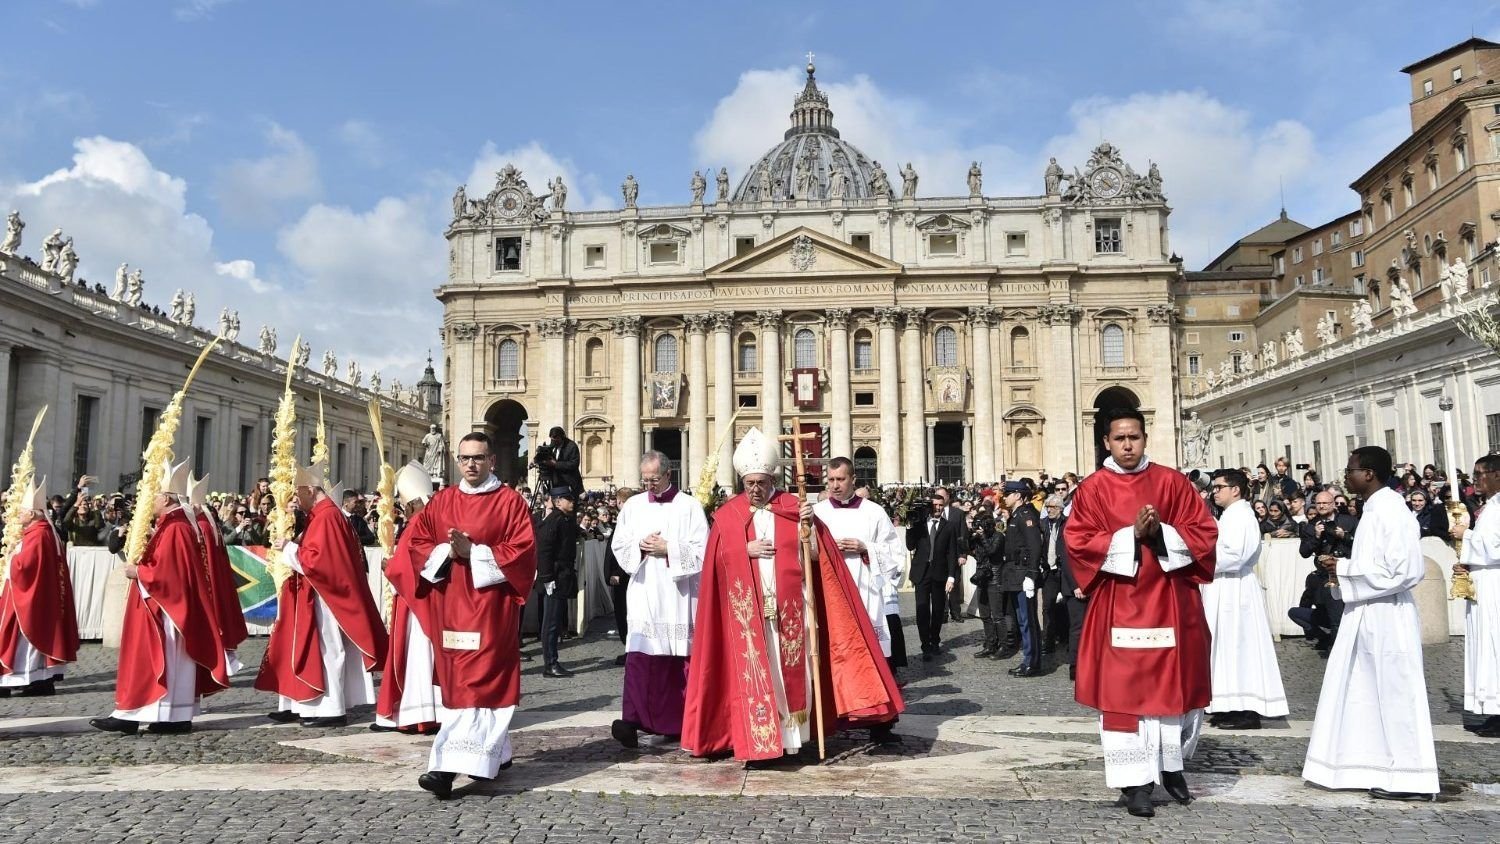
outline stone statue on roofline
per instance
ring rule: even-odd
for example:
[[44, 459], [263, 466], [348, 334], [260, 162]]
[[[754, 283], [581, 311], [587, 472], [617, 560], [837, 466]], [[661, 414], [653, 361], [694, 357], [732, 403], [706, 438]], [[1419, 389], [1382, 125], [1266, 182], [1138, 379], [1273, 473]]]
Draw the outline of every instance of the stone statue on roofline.
[[12, 210], [7, 217], [6, 231], [3, 241], [0, 241], [0, 254], [14, 256], [19, 254], [25, 222], [24, 224], [18, 210]]
[[692, 205], [702, 205], [707, 187], [707, 182], [700, 170], [695, 170], [691, 179], [690, 186], [692, 194]]

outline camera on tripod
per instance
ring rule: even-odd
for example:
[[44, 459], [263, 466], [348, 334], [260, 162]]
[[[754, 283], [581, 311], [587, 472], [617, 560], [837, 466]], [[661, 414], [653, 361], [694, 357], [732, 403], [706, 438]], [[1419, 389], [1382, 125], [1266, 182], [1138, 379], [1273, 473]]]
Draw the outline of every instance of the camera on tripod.
[[556, 450], [554, 446], [550, 444], [544, 444], [537, 447], [532, 462], [532, 467], [537, 469], [548, 470], [551, 468], [545, 464], [556, 459]]

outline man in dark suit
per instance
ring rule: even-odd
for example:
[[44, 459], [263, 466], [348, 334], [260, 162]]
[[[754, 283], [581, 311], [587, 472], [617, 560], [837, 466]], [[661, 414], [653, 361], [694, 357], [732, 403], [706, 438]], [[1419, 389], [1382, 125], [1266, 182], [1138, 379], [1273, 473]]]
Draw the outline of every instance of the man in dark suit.
[[[961, 573], [964, 558], [970, 554], [970, 546], [971, 532], [968, 526], [967, 513], [952, 503], [952, 495], [947, 489], [940, 487], [933, 492], [934, 496], [942, 496], [943, 506], [939, 511], [954, 530], [956, 551]], [[962, 608], [965, 600], [963, 579], [959, 577], [954, 586], [947, 596], [947, 608], [950, 621], [963, 622]]]
[[947, 491], [940, 488], [930, 498], [930, 508], [924, 513], [920, 512], [907, 529], [907, 548], [912, 551], [911, 578], [916, 594], [916, 618], [924, 661], [932, 661], [940, 651], [940, 632], [947, 613], [947, 596], [954, 588], [960, 572], [958, 558], [958, 530], [944, 515], [948, 500]]
[[573, 675], [559, 663], [558, 645], [569, 601], [578, 591], [576, 565], [578, 528], [574, 514], [576, 496], [567, 486], [556, 486], [550, 491], [554, 507], [536, 531], [537, 574], [532, 596], [542, 607], [540, 635], [544, 662], [543, 676], [551, 678], [567, 678]]
[[[1351, 555], [1354, 535], [1358, 526], [1358, 519], [1352, 515], [1337, 513], [1335, 505], [1335, 494], [1330, 490], [1323, 490], [1314, 495], [1314, 513], [1299, 529], [1301, 557], [1314, 559], [1315, 564], [1328, 557], [1347, 558]], [[1328, 650], [1336, 637], [1343, 612], [1343, 603], [1328, 585], [1329, 576], [1321, 567], [1316, 566], [1305, 579], [1305, 590], [1298, 607], [1288, 609], [1289, 618], [1299, 625], [1320, 650]]]
[[539, 457], [537, 462], [546, 482], [552, 486], [567, 486], [572, 492], [575, 499], [583, 493], [583, 483], [581, 477], [581, 456], [578, 444], [568, 439], [563, 428], [555, 425], [549, 432], [549, 442], [552, 452], [550, 457]]
[[1087, 596], [1080, 588], [1067, 561], [1066, 543], [1063, 536], [1067, 520], [1064, 502], [1060, 496], [1055, 496], [1046, 503], [1051, 523], [1049, 538], [1049, 554], [1054, 554], [1059, 577], [1067, 626], [1066, 661], [1069, 666], [1069, 680], [1076, 680], [1076, 665], [1078, 646], [1088, 602]]
[[378, 540], [366, 520], [367, 510], [363, 497], [359, 490], [349, 490], [344, 492], [341, 503], [342, 512], [358, 540], [361, 546], [373, 546], [378, 544]]

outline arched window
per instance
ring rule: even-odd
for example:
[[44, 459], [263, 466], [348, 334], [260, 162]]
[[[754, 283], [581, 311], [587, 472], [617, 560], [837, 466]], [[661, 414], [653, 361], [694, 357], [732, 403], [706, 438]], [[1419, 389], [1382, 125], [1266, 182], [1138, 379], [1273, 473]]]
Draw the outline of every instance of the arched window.
[[738, 344], [737, 371], [741, 373], [754, 373], [759, 371], [756, 339], [753, 333], [747, 332], [740, 336]]
[[1015, 367], [1028, 367], [1032, 365], [1031, 358], [1031, 340], [1029, 332], [1026, 327], [1016, 326], [1010, 333], [1010, 347], [1011, 365]]
[[936, 331], [934, 339], [935, 347], [935, 365], [941, 367], [950, 367], [957, 366], [958, 357], [957, 352], [957, 333], [952, 327], [943, 326]]
[[586, 375], [591, 376], [604, 376], [604, 344], [602, 339], [595, 337], [588, 340], [585, 347], [585, 359]]
[[862, 329], [855, 333], [854, 344], [854, 370], [868, 370], [874, 368], [873, 342], [871, 333], [867, 330]]
[[808, 328], [798, 329], [794, 336], [794, 368], [812, 368], [816, 366], [816, 340], [814, 332]]
[[497, 354], [497, 379], [504, 381], [513, 381], [520, 379], [519, 358], [520, 351], [518, 343], [514, 340], [506, 339], [499, 344]]
[[1101, 333], [1102, 345], [1102, 362], [1104, 367], [1122, 367], [1126, 366], [1125, 349], [1125, 336], [1123, 327], [1112, 323], [1104, 326]]
[[585, 457], [585, 473], [591, 475], [598, 475], [605, 474], [607, 470], [605, 455], [605, 446], [603, 438], [597, 434], [592, 434], [587, 438], [584, 451]]
[[660, 374], [674, 373], [678, 371], [678, 345], [676, 335], [668, 334], [660, 334], [655, 341], [654, 362], [654, 372]]

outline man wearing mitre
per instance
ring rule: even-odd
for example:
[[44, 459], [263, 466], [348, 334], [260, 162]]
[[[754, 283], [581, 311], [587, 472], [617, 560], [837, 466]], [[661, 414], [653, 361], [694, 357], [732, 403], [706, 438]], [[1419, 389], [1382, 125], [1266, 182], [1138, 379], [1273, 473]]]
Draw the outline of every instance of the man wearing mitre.
[[206, 582], [211, 592], [210, 598], [226, 653], [226, 661], [229, 672], [232, 676], [244, 667], [237, 656], [237, 647], [248, 638], [248, 630], [238, 596], [237, 585], [221, 530], [211, 507], [207, 506], [208, 475], [196, 479], [188, 478], [188, 505], [201, 541], [207, 564]]
[[425, 508], [433, 493], [433, 485], [430, 475], [419, 462], [413, 461], [397, 472], [394, 491], [397, 501], [405, 510], [407, 520], [399, 536], [391, 559], [386, 562], [385, 575], [392, 589], [389, 648], [376, 705], [376, 719], [370, 729], [377, 731], [399, 730], [403, 732], [427, 735], [437, 732], [440, 696], [434, 680], [434, 653], [431, 639], [426, 631], [435, 628], [433, 617], [422, 618], [417, 613], [418, 606], [430, 611], [432, 605], [422, 603], [433, 585], [417, 576], [419, 567], [411, 566], [409, 557], [413, 525]]
[[[716, 511], [707, 542], [700, 588], [681, 746], [697, 757], [732, 753], [736, 759], [750, 763], [772, 761], [797, 752], [812, 738], [813, 670], [819, 674], [824, 729], [889, 724], [905, 708], [841, 549], [825, 526], [814, 519], [812, 503], [777, 490], [779, 444], [752, 428], [736, 448], [733, 461], [744, 488]], [[803, 525], [812, 531], [813, 608], [806, 604], [798, 532]], [[809, 667], [808, 624], [816, 622], [818, 663]]]
[[13, 487], [11, 494], [24, 496], [18, 512], [21, 538], [5, 565], [4, 582], [0, 587], [0, 698], [15, 692], [22, 696], [47, 696], [55, 693], [55, 681], [63, 676], [65, 664], [77, 661], [79, 635], [64, 542], [47, 518], [46, 477], [38, 484], [27, 484], [25, 490]]

